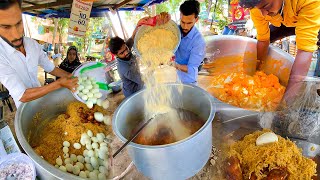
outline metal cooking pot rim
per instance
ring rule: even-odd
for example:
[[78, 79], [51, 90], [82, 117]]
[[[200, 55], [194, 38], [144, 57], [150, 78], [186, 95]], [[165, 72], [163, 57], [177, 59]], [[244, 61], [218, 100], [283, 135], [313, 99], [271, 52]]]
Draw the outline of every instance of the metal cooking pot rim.
[[[177, 45], [176, 46], [173, 51], [174, 52], [176, 52], [178, 48], [181, 41], [181, 32], [179, 26], [172, 20], [171, 20], [166, 24], [163, 26], [173, 26], [176, 31], [177, 31], [178, 41]], [[137, 54], [137, 55], [141, 57], [140, 51], [139, 53], [137, 46], [137, 43], [139, 39], [137, 38], [140, 38], [141, 30], [141, 29], [146, 28], [147, 28], [147, 26], [143, 26], [139, 28], [135, 36], [134, 41], [133, 48]], [[152, 28], [154, 28], [155, 29], [160, 27], [158, 26], [156, 26]]]
[[[189, 86], [197, 89], [207, 96], [212, 108], [209, 116], [207, 120], [203, 126], [197, 131], [195, 133], [184, 139], [173, 143], [161, 145], [151, 145], [153, 146], [147, 145], [143, 145], [132, 142], [128, 145], [141, 149], [154, 149], [165, 148], [173, 146], [187, 142], [188, 140], [193, 138], [201, 132], [209, 125], [211, 124], [214, 118], [216, 110], [215, 104], [212, 96], [207, 92], [201, 88], [197, 86], [193, 85], [176, 83], [163, 83], [166, 85], [179, 86], [183, 85], [184, 86]], [[112, 126], [113, 126], [115, 130], [114, 132], [119, 138], [122, 142], [126, 142], [128, 140], [118, 131], [117, 130], [117, 123], [115, 123], [116, 119], [115, 117], [119, 112], [122, 107], [123, 103], [124, 104], [132, 98], [142, 93], [146, 89], [142, 89], [130, 97], [126, 99], [119, 105], [114, 114], [112, 122]]]
[[[234, 35], [226, 35], [222, 36], [211, 36], [206, 39], [210, 41], [217, 40], [240, 40], [250, 42], [257, 42], [257, 40], [252, 38], [240, 36]], [[276, 52], [280, 54], [285, 57], [287, 57], [289, 61], [293, 63], [294, 62], [294, 58], [288, 53], [284, 51], [279, 48], [270, 45], [269, 47], [269, 51], [271, 50]], [[217, 49], [219, 49], [218, 47]]]

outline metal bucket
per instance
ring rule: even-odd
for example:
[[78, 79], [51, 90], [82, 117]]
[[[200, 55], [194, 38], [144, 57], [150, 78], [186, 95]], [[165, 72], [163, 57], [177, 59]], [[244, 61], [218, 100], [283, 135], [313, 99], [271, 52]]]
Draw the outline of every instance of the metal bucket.
[[49, 120], [48, 122], [58, 115], [64, 113], [69, 103], [76, 100], [68, 89], [63, 88], [50, 93], [45, 96], [33, 101], [26, 103], [21, 104], [18, 109], [16, 114], [14, 123], [15, 127], [15, 131], [19, 142], [26, 154], [33, 160], [36, 167], [37, 175], [40, 179], [50, 180], [55, 179], [76, 180], [80, 180], [83, 178], [62, 171], [58, 169], [43, 159], [38, 155], [36, 153], [30, 145], [30, 139], [37, 137], [37, 133], [42, 130], [43, 121], [38, 123], [40, 124], [35, 124], [33, 121], [35, 115], [37, 114], [41, 120]]
[[[207, 122], [194, 134], [183, 140], [170, 144], [154, 146], [142, 145], [131, 142], [127, 148], [130, 156], [138, 170], [146, 176], [152, 179], [167, 180], [173, 180], [186, 179], [193, 176], [204, 167], [208, 160], [211, 152], [212, 140], [212, 123], [215, 113], [215, 106], [213, 103], [213, 99], [207, 92], [200, 88], [192, 85], [172, 84], [165, 84], [171, 91], [173, 94], [171, 107], [180, 108], [194, 112]], [[113, 117], [113, 131], [124, 143], [130, 135], [129, 133], [136, 125], [143, 120], [144, 110], [144, 105], [143, 96], [148, 90], [144, 89], [125, 100], [117, 109]], [[178, 90], [183, 88], [181, 94]]]
[[146, 33], [154, 29], [158, 28], [162, 28], [170, 30], [175, 34], [177, 35], [177, 40], [178, 42], [174, 50], [172, 51], [175, 52], [177, 50], [181, 41], [181, 33], [179, 28], [177, 24], [172, 20], [169, 21], [169, 22], [163, 25], [157, 26], [153, 26], [155, 27], [145, 25], [140, 27], [137, 32], [134, 39], [134, 43], [133, 47], [138, 56], [141, 56], [141, 54], [138, 50], [137, 46], [138, 42], [141, 37], [142, 36]]
[[[221, 58], [231, 56], [244, 56], [245, 72], [248, 74], [254, 74], [256, 70], [256, 53], [257, 40], [250, 38], [240, 36], [226, 35], [223, 36], [211, 36], [206, 39], [206, 52], [208, 57], [214, 61], [215, 58]], [[295, 59], [289, 54], [276, 47], [269, 45], [269, 51], [268, 56], [262, 69], [266, 74], [273, 74], [278, 77], [282, 85], [286, 86], [289, 78], [291, 68]], [[227, 104], [216, 99], [217, 109], [217, 114], [222, 121], [245, 116], [253, 116], [259, 112], [247, 110]]]

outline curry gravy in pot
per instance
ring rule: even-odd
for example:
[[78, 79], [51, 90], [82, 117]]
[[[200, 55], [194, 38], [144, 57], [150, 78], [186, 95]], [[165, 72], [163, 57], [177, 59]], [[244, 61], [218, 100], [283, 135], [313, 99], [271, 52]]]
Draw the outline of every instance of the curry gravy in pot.
[[[199, 130], [206, 122], [196, 114], [188, 110], [180, 109], [176, 109], [167, 113], [163, 114], [156, 115], [154, 119], [145, 127], [133, 141], [138, 144], [149, 145], [161, 145], [173, 143], [181, 140], [186, 138], [190, 136]], [[141, 127], [145, 121], [142, 121], [137, 127]], [[132, 136], [134, 133], [138, 128], [135, 128], [132, 132]]]

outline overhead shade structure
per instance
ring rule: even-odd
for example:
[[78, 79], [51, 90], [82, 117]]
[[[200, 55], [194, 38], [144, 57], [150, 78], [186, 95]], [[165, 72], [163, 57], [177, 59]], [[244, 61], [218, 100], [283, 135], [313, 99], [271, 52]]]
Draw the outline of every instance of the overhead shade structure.
[[[43, 1], [35, 0], [23, 0], [22, 7], [23, 14], [27, 14], [43, 18], [69, 18], [70, 16], [71, 8], [73, 0], [41, 0]], [[105, 15], [103, 14], [111, 9], [116, 9], [122, 11], [140, 10], [144, 10], [144, 7], [159, 3], [166, 1], [167, 0], [109, 0], [94, 0], [94, 1], [90, 17], [100, 17]]]

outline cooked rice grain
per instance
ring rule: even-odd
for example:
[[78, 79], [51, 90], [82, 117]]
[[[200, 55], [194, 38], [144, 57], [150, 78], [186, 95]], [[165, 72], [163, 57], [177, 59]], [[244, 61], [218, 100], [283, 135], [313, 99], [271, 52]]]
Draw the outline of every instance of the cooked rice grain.
[[231, 145], [229, 155], [238, 157], [240, 161], [243, 175], [245, 179], [249, 179], [250, 176], [253, 172], [257, 177], [258, 179], [262, 179], [267, 176], [262, 173], [264, 168], [268, 168], [269, 171], [276, 168], [284, 168], [288, 171], [289, 175], [288, 179], [291, 180], [302, 179], [306, 180], [311, 178], [316, 175], [316, 163], [312, 160], [303, 156], [302, 153], [302, 149], [298, 148], [295, 143], [278, 135], [278, 142], [264, 145], [262, 146], [256, 146], [256, 139], [262, 134], [266, 132], [270, 132], [270, 130], [264, 129], [264, 130], [255, 132], [244, 137], [243, 140], [237, 142]]

